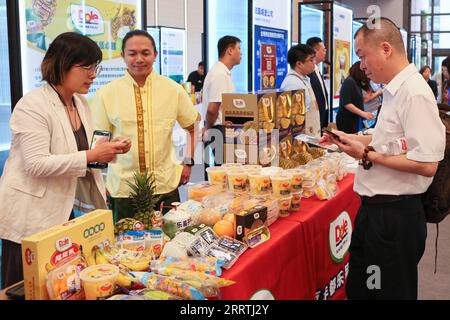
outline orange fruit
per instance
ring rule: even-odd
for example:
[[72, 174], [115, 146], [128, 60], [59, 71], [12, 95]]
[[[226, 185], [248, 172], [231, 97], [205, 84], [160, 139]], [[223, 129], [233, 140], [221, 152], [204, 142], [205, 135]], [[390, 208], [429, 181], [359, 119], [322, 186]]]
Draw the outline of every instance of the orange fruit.
[[225, 220], [231, 222], [235, 227], [235, 214], [231, 213], [228, 213], [223, 216], [222, 220]]
[[214, 225], [213, 229], [216, 234], [220, 237], [221, 236], [228, 236], [232, 238], [234, 238], [234, 230], [233, 223], [229, 221], [225, 220], [220, 220]]

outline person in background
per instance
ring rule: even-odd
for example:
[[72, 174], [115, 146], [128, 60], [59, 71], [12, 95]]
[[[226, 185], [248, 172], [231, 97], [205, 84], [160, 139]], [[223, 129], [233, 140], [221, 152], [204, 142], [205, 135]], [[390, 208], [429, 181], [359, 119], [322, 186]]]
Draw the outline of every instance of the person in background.
[[231, 71], [235, 66], [239, 65], [242, 59], [241, 42], [239, 38], [232, 36], [225, 36], [219, 39], [217, 47], [218, 49], [219, 61], [212, 66], [205, 78], [202, 95], [203, 95], [203, 107], [205, 111], [205, 126], [202, 133], [202, 137], [205, 148], [205, 153], [204, 157], [205, 163], [205, 167], [209, 167], [210, 157], [209, 157], [211, 151], [214, 155], [214, 163], [219, 165], [223, 163], [223, 154], [219, 154], [213, 144], [217, 147], [223, 145], [223, 141], [216, 141], [219, 135], [223, 138], [224, 131], [221, 106], [222, 102], [222, 94], [227, 93], [234, 93], [236, 89], [231, 76]]
[[192, 90], [191, 93], [199, 92], [202, 90], [205, 77], [204, 63], [203, 62], [199, 62], [198, 67], [198, 69], [190, 73], [188, 77], [187, 82], [190, 82], [192, 86]]
[[434, 95], [437, 99], [438, 93], [438, 87], [436, 81], [430, 79], [431, 75], [431, 68], [428, 66], [424, 66], [420, 69], [419, 73], [423, 76], [425, 80], [428, 84], [433, 92]]
[[324, 79], [320, 71], [319, 64], [325, 61], [327, 51], [325, 46], [323, 42], [319, 37], [313, 37], [308, 39], [306, 44], [313, 48], [315, 51], [315, 70], [307, 76], [310, 78], [311, 86], [314, 92], [315, 97], [319, 108], [321, 128], [327, 127], [329, 122], [329, 98]]
[[[131, 151], [127, 155], [120, 157], [109, 166], [106, 181], [106, 186], [111, 198], [111, 206], [114, 213], [115, 221], [129, 217], [133, 217], [134, 213], [130, 198], [131, 189], [127, 182], [133, 183], [133, 174], [137, 172], [143, 174], [148, 171], [154, 175], [156, 188], [155, 193], [161, 197], [154, 209], [158, 209], [162, 201], [167, 206], [180, 201], [178, 187], [189, 182], [192, 167], [194, 163], [193, 159], [195, 144], [195, 126], [200, 120], [200, 116], [184, 88], [172, 80], [153, 71], [153, 64], [157, 56], [156, 46], [154, 40], [148, 32], [141, 30], [135, 30], [127, 33], [122, 42], [122, 56], [127, 67], [124, 77], [115, 80], [100, 89], [93, 100], [93, 109], [95, 128], [112, 132], [114, 136], [118, 135], [129, 138], [133, 144]], [[181, 164], [177, 160], [172, 140], [172, 135], [175, 122], [179, 123], [181, 127], [187, 131], [187, 145], [185, 157]]]
[[[372, 135], [354, 135], [336, 131], [339, 140], [325, 133], [320, 143], [334, 143], [344, 152], [360, 162], [355, 175], [354, 190], [361, 196], [361, 206], [357, 214], [352, 235], [350, 249], [349, 271], [346, 284], [347, 297], [351, 300], [398, 300], [403, 299], [416, 300], [418, 291], [418, 264], [424, 252], [427, 234], [427, 227], [422, 200], [422, 195], [428, 188], [432, 182], [440, 161], [444, 158], [445, 144], [445, 128], [439, 116], [434, 96], [414, 64], [409, 64], [401, 34], [397, 26], [387, 18], [379, 18], [379, 29], [365, 23], [355, 34], [355, 51], [361, 62], [360, 67], [370, 79], [377, 83], [385, 84], [383, 95], [383, 105], [379, 119]], [[400, 138], [406, 139], [406, 152], [392, 154], [383, 151], [385, 145]], [[369, 285], [376, 278], [375, 288]]]
[[321, 137], [320, 114], [314, 92], [311, 86], [310, 78], [307, 76], [314, 71], [316, 67], [315, 60], [315, 50], [309, 46], [304, 44], [300, 44], [290, 48], [288, 52], [288, 62], [291, 68], [283, 81], [281, 85], [281, 90], [285, 91], [298, 90], [302, 89], [305, 90], [306, 113], [305, 120], [306, 134], [315, 137]]
[[[336, 118], [336, 123], [338, 130], [348, 133], [357, 133], [360, 129], [360, 118], [370, 120], [374, 119], [374, 114], [371, 112], [365, 111], [364, 104], [379, 97], [382, 93], [382, 91], [373, 92], [370, 84], [370, 80], [360, 68], [360, 61], [358, 61], [349, 69], [349, 76], [345, 79], [340, 91], [339, 108]], [[366, 91], [366, 95], [362, 94]]]
[[441, 66], [441, 71], [438, 73], [434, 75], [432, 79], [437, 83], [437, 87], [438, 91], [437, 100], [438, 103], [443, 103], [443, 95], [444, 89], [446, 82], [450, 80], [450, 76], [448, 70], [449, 56], [442, 61]]
[[76, 200], [79, 199], [79, 185], [83, 180], [88, 188], [89, 199], [82, 199], [98, 209], [107, 209], [105, 189], [100, 170], [88, 168], [88, 162], [109, 162], [115, 159], [117, 154], [127, 153], [131, 145], [116, 142], [97, 143], [95, 149], [89, 151], [89, 143], [94, 129], [90, 109], [83, 95], [88, 93], [90, 87], [101, 69], [102, 52], [95, 42], [85, 36], [75, 33], [69, 32], [58, 35], [49, 47], [41, 65], [42, 77], [46, 82], [43, 86], [28, 93], [16, 104], [10, 122], [12, 133], [12, 141], [10, 153], [0, 180], [0, 237], [2, 241], [2, 286], [7, 287], [23, 279], [21, 251], [21, 243], [22, 239], [72, 219]]

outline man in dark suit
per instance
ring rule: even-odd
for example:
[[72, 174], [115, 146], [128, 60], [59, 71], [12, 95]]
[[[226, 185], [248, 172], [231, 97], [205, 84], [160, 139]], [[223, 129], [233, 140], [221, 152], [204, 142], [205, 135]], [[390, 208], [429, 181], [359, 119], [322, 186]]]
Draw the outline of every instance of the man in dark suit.
[[326, 50], [325, 46], [323, 42], [319, 37], [313, 37], [307, 40], [307, 44], [314, 49], [316, 53], [315, 57], [315, 61], [316, 65], [315, 71], [308, 75], [311, 81], [311, 85], [313, 89], [319, 108], [320, 116], [321, 128], [327, 127], [329, 122], [329, 104], [328, 93], [324, 82], [323, 77], [318, 66], [321, 62], [325, 61], [326, 57]]

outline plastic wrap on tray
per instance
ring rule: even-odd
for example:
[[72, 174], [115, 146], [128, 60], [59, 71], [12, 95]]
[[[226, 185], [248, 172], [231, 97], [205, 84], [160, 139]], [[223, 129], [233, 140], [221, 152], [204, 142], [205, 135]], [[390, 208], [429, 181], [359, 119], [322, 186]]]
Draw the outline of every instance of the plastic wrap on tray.
[[216, 258], [212, 257], [194, 257], [180, 258], [168, 257], [164, 257], [157, 260], [151, 261], [150, 266], [151, 270], [155, 269], [166, 268], [175, 268], [195, 271], [204, 272], [208, 274], [220, 276], [222, 272], [221, 267], [223, 263]]
[[201, 292], [197, 289], [191, 285], [180, 280], [153, 273], [136, 272], [132, 274], [144, 285], [149, 289], [163, 291], [168, 293], [172, 295], [175, 295], [187, 300], [205, 300], [205, 298]]

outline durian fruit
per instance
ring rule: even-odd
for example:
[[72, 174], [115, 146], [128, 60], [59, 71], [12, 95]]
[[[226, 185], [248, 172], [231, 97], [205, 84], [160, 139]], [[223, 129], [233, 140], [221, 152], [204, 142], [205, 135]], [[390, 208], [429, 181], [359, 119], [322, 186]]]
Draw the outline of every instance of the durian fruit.
[[301, 115], [296, 115], [295, 117], [295, 121], [297, 125], [303, 125], [303, 124], [305, 120], [305, 116]]
[[300, 165], [305, 165], [314, 159], [312, 155], [306, 152], [300, 152], [302, 153], [297, 153], [292, 156], [292, 160], [296, 161]]
[[309, 148], [308, 153], [311, 154], [314, 159], [320, 158], [321, 157], [325, 155], [325, 151], [323, 149], [314, 147], [310, 147], [312, 148]]
[[256, 131], [257, 133], [259, 128], [257, 122], [253, 121], [249, 121], [245, 123], [244, 122], [243, 129], [245, 131], [252, 129]]
[[288, 128], [291, 123], [291, 120], [287, 118], [282, 118], [280, 121], [281, 128], [286, 129]]
[[290, 159], [281, 158], [280, 157], [279, 162], [280, 167], [286, 170], [289, 169], [297, 168], [300, 164], [299, 163], [295, 161]]

